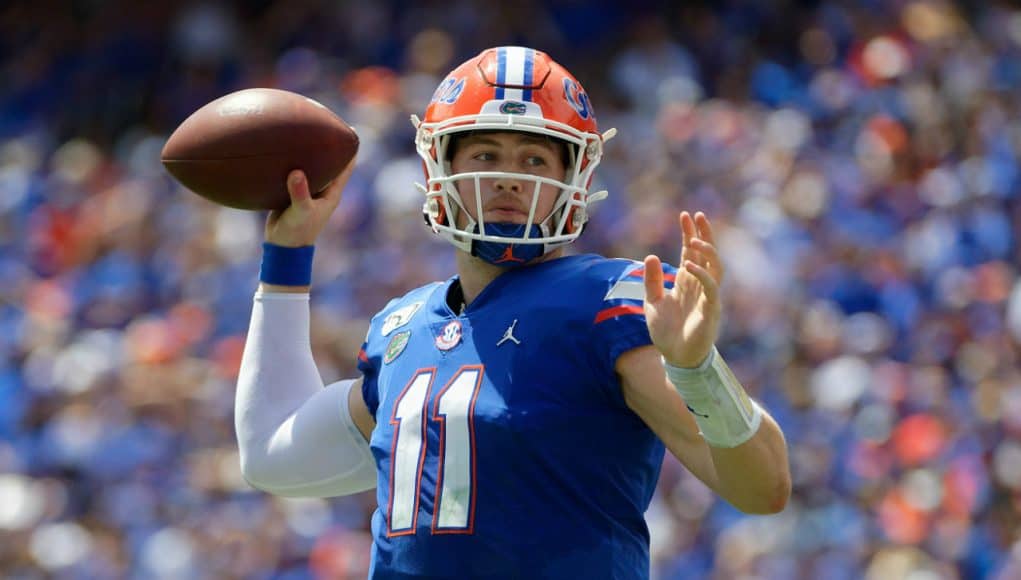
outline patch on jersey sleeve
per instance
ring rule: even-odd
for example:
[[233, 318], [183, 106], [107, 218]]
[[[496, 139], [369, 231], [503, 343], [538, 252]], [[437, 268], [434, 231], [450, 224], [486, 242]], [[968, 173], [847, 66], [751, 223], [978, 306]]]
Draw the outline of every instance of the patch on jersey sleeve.
[[384, 364], [389, 364], [399, 356], [405, 349], [409, 340], [411, 332], [410, 329], [402, 332], [395, 334], [389, 343], [384, 353], [383, 360]]
[[417, 312], [424, 303], [419, 301], [400, 308], [388, 315], [384, 320], [381, 330], [382, 336], [387, 336], [396, 329], [407, 324]]

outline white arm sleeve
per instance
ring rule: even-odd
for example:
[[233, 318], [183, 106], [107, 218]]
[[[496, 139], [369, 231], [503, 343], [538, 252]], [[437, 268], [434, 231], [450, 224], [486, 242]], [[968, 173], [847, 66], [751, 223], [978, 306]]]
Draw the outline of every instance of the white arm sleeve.
[[327, 497], [351, 494], [376, 487], [376, 469], [369, 445], [353, 423], [348, 406], [348, 394], [356, 380], [340, 381], [324, 387], [312, 356], [309, 335], [309, 296], [305, 294], [259, 293], [255, 294], [251, 322], [240, 369], [236, 396], [235, 419], [243, 477], [255, 488], [282, 496]]

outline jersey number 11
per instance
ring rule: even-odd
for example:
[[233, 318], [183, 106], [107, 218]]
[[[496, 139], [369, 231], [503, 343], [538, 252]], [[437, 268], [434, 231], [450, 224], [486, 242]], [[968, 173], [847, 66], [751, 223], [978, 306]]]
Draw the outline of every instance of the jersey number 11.
[[430, 421], [439, 425], [439, 439], [436, 494], [433, 508], [431, 533], [472, 533], [475, 507], [475, 460], [474, 410], [483, 375], [483, 365], [469, 365], [460, 368], [431, 401], [429, 395], [436, 373], [435, 368], [420, 369], [397, 398], [390, 422], [394, 432], [390, 457], [388, 522], [388, 536], [415, 534], [421, 494], [420, 486], [426, 459], [426, 435]]

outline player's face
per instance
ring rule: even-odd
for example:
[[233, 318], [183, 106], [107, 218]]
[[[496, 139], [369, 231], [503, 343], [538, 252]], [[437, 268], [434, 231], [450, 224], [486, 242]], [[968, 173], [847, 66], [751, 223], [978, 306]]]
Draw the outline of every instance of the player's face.
[[[561, 145], [544, 137], [520, 132], [493, 132], [469, 135], [461, 138], [451, 160], [452, 173], [495, 171], [535, 175], [563, 181], [566, 172]], [[503, 177], [479, 180], [484, 221], [488, 223], [525, 223], [528, 218], [535, 186], [533, 181]], [[553, 210], [561, 189], [550, 184], [542, 184], [535, 213], [535, 223], [543, 222]], [[467, 212], [477, 219], [478, 210], [473, 179], [457, 181], [457, 189]], [[462, 215], [458, 217], [459, 227], [465, 223]]]

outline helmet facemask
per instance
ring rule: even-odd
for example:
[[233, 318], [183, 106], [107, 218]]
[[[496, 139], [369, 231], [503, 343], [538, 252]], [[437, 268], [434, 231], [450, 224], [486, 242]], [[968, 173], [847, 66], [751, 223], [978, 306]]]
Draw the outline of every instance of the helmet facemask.
[[[417, 185], [426, 197], [423, 210], [427, 223], [434, 231], [462, 250], [487, 259], [486, 252], [495, 253], [491, 244], [519, 246], [513, 250], [514, 260], [499, 260], [508, 256], [502, 250], [495, 263], [504, 264], [525, 262], [574, 241], [580, 234], [588, 217], [587, 209], [589, 203], [605, 198], [606, 191], [589, 192], [587, 186], [602, 154], [603, 137], [597, 135], [584, 135], [566, 126], [574, 135], [542, 126], [521, 123], [526, 120], [519, 117], [487, 119], [480, 115], [467, 125], [462, 118], [435, 124], [417, 123], [416, 147], [425, 164], [429, 178], [425, 186]], [[452, 138], [479, 131], [519, 131], [558, 139], [567, 149], [565, 178], [559, 180], [530, 174], [495, 171], [452, 173], [450, 161]], [[514, 179], [532, 190], [525, 224], [487, 224], [483, 215], [473, 216], [467, 210], [457, 186], [458, 182], [468, 182], [467, 192], [475, 195], [475, 208], [483, 208], [482, 179]], [[536, 215], [542, 185], [554, 186], [559, 192], [548, 216]], [[539, 119], [545, 125], [555, 123]], [[458, 224], [458, 216], [463, 216], [462, 224]]]

